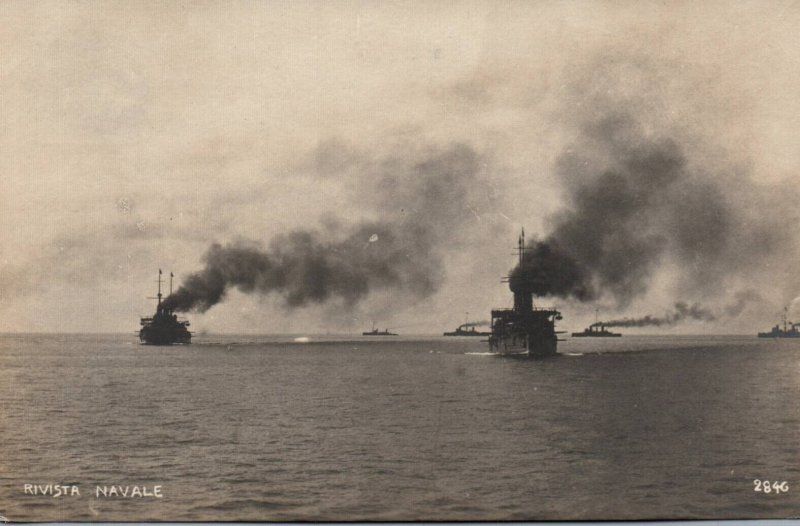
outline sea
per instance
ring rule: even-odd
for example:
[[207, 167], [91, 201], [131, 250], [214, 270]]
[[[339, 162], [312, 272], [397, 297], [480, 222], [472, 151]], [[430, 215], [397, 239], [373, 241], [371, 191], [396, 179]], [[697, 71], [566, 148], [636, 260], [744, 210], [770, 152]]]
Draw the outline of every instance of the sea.
[[[0, 341], [0, 516], [11, 521], [370, 521], [677, 519], [787, 518], [800, 516], [800, 340], [775, 340], [744, 336], [636, 336], [572, 339], [559, 343], [559, 357], [536, 360], [494, 356], [480, 337], [198, 336], [191, 346], [143, 347], [130, 335], [5, 334]], [[97, 492], [120, 488], [110, 496]]]

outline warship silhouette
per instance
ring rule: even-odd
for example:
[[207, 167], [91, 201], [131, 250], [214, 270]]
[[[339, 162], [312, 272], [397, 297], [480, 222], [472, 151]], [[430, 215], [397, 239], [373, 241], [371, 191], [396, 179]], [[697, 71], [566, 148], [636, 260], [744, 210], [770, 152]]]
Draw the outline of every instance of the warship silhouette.
[[[488, 340], [491, 350], [499, 354], [523, 355], [530, 357], [545, 357], [557, 355], [558, 334], [563, 331], [555, 331], [555, 321], [562, 319], [561, 313], [554, 308], [544, 308], [533, 306], [533, 283], [522, 273], [513, 273], [502, 281], [508, 282], [514, 297], [514, 307], [510, 309], [495, 309], [491, 311], [491, 334]], [[518, 240], [519, 268], [523, 268], [526, 257], [524, 228]]]
[[573, 337], [620, 337], [623, 335], [620, 333], [616, 333], [606, 330], [604, 323], [597, 323], [591, 325], [585, 329], [581, 332], [574, 332], [570, 335]]
[[475, 325], [466, 323], [457, 327], [454, 331], [448, 332], [443, 333], [444, 336], [489, 336], [492, 334], [491, 332], [477, 331]]
[[373, 321], [372, 330], [370, 331], [366, 331], [362, 332], [362, 336], [397, 336], [398, 334], [390, 332], [387, 327], [384, 331], [380, 331], [375, 327]]
[[574, 332], [570, 335], [573, 337], [621, 337], [622, 334], [609, 331], [606, 328], [605, 323], [597, 321], [598, 313], [597, 308], [595, 312], [596, 316], [595, 322], [581, 332]]
[[[149, 345], [191, 344], [191, 333], [188, 329], [190, 322], [185, 320], [179, 320], [172, 310], [164, 307], [162, 300], [161, 286], [162, 282], [162, 272], [159, 268], [158, 281], [158, 292], [156, 298], [158, 300], [156, 312], [152, 317], [141, 317], [140, 322], [141, 328], [139, 332], [140, 343]], [[170, 295], [172, 292], [172, 282], [173, 274], [170, 272]]]
[[798, 330], [800, 323], [787, 322], [788, 307], [785, 307], [782, 317], [782, 324], [775, 325], [769, 332], [758, 332], [758, 338], [800, 338], [800, 330]]

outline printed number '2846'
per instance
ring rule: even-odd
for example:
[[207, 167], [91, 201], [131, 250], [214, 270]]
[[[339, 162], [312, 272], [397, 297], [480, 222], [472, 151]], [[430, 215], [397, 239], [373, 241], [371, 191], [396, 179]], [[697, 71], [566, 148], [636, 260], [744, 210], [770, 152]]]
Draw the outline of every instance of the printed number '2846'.
[[768, 481], [762, 481], [758, 479], [753, 480], [754, 486], [754, 491], [759, 492], [768, 493], [774, 493], [779, 494], [788, 492], [789, 490], [788, 482], [785, 481], [781, 482], [776, 481], [772, 482]]

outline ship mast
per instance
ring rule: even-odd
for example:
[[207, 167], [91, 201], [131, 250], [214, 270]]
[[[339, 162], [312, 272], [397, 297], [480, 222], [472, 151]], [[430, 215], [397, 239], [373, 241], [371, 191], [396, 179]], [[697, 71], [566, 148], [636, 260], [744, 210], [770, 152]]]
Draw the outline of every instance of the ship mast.
[[160, 313], [162, 300], [163, 295], [161, 291], [162, 275], [162, 271], [160, 268], [157, 282], [158, 284], [158, 291], [156, 297], [149, 297], [146, 299], [157, 299], [157, 313]]
[[157, 307], [160, 311], [162, 297], [161, 286], [162, 280], [161, 275], [162, 277], [162, 271], [163, 270], [159, 269], [158, 276], [158, 294], [157, 292], [158, 305]]

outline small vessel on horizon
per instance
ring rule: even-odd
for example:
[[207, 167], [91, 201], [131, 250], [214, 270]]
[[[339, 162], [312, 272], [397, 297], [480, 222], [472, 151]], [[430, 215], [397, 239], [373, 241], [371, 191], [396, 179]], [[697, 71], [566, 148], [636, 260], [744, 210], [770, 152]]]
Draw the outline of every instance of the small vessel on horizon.
[[362, 332], [362, 336], [398, 336], [398, 334], [390, 332], [388, 328], [384, 329], [383, 331], [379, 331], [375, 326], [373, 321], [372, 330], [370, 331], [366, 331]]
[[[179, 320], [172, 310], [165, 307], [162, 302], [161, 286], [162, 280], [162, 272], [159, 268], [158, 283], [158, 292], [156, 298], [158, 302], [156, 312], [152, 317], [141, 317], [140, 322], [141, 328], [139, 332], [140, 343], [147, 345], [191, 344], [191, 333], [188, 329], [190, 323], [186, 320]], [[173, 274], [170, 272], [170, 295], [172, 292], [172, 282]]]
[[623, 335], [620, 333], [616, 333], [608, 331], [603, 323], [596, 323], [591, 325], [585, 329], [581, 332], [574, 332], [570, 335], [573, 337], [620, 337]]
[[782, 317], [782, 324], [777, 324], [768, 332], [758, 332], [758, 338], [800, 338], [800, 330], [798, 330], [800, 323], [795, 323], [787, 321], [788, 315], [788, 307], [785, 307]]
[[448, 332], [444, 332], [442, 336], [489, 336], [492, 334], [491, 332], [479, 331], [476, 330], [476, 325], [474, 324], [464, 323], [466, 324], [459, 325], [454, 331]]

